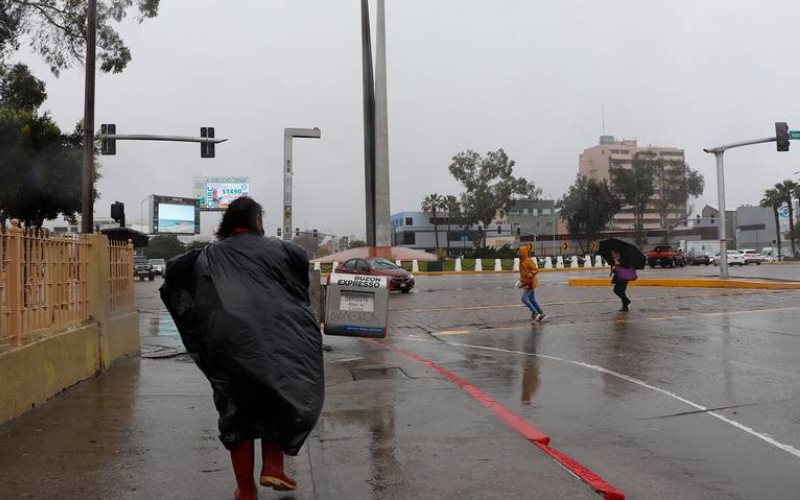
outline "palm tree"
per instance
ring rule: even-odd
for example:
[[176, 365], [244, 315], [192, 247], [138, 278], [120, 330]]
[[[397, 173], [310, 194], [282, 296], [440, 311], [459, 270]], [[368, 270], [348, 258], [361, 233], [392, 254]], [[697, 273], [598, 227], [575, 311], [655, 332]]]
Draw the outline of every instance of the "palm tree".
[[457, 197], [453, 195], [446, 195], [443, 199], [443, 203], [442, 207], [447, 213], [447, 240], [446, 244], [448, 258], [450, 254], [450, 232], [453, 218], [461, 218], [461, 204]]
[[784, 180], [783, 182], [775, 185], [775, 189], [779, 192], [783, 202], [788, 204], [789, 218], [789, 232], [792, 256], [796, 255], [795, 241], [794, 237], [795, 233], [794, 224], [794, 211], [793, 202], [795, 194], [799, 188], [798, 183], [790, 180]]
[[783, 199], [781, 193], [779, 193], [777, 189], [767, 189], [760, 203], [761, 206], [767, 208], [772, 208], [775, 220], [775, 226], [777, 238], [777, 253], [779, 260], [781, 256], [781, 236], [780, 229], [779, 210], [783, 203]]
[[423, 212], [429, 213], [434, 227], [436, 252], [438, 253], [439, 245], [439, 237], [438, 228], [437, 211], [441, 208], [444, 198], [440, 195], [436, 193], [433, 193], [426, 196], [423, 200], [421, 207]]

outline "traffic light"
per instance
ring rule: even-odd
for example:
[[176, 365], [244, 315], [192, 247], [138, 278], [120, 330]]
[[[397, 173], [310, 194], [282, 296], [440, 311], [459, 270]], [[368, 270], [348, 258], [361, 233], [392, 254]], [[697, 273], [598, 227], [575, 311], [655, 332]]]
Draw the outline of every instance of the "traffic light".
[[279, 226], [277, 229], [277, 237], [279, 237], [279, 239], [282, 235], [282, 230]]
[[[215, 158], [215, 144], [210, 142], [201, 142], [201, 158]], [[215, 138], [215, 131], [213, 127], [201, 127], [201, 138]]]
[[295, 238], [299, 238], [300, 234], [300, 230], [299, 228], [295, 228]]
[[313, 229], [312, 234], [314, 239], [318, 238], [318, 231], [317, 229]]
[[[116, 139], [105, 139], [104, 137], [101, 141], [101, 155], [116, 155]], [[116, 128], [115, 124], [101, 124], [101, 135], [116, 135]]]
[[112, 219], [119, 223], [121, 227], [125, 227], [125, 221], [124, 204], [117, 201], [111, 205], [111, 215]]
[[782, 152], [789, 151], [790, 144], [789, 140], [790, 138], [789, 127], [786, 122], [775, 122], [776, 138], [776, 148], [778, 152]]

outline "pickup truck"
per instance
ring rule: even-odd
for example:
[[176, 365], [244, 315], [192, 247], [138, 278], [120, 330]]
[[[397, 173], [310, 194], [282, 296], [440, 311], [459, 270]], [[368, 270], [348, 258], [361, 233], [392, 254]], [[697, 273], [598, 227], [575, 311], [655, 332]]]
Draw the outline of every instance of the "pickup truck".
[[647, 257], [647, 264], [652, 268], [659, 264], [662, 267], [674, 267], [678, 266], [683, 267], [686, 265], [686, 255], [679, 249], [664, 245], [655, 247], [652, 251], [648, 252]]
[[133, 268], [134, 278], [138, 278], [143, 281], [146, 278], [152, 282], [155, 278], [155, 271], [152, 265], [148, 260], [146, 256], [134, 256]]

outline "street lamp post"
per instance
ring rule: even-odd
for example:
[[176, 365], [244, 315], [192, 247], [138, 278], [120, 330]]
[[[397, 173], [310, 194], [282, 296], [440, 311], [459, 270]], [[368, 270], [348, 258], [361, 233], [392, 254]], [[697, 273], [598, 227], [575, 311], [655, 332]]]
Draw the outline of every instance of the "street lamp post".
[[283, 239], [286, 241], [291, 241], [292, 229], [292, 218], [293, 214], [292, 199], [293, 161], [293, 138], [312, 138], [317, 139], [321, 138], [321, 132], [319, 128], [307, 129], [309, 128], [284, 128], [284, 162], [283, 167], [284, 193], [283, 228]]

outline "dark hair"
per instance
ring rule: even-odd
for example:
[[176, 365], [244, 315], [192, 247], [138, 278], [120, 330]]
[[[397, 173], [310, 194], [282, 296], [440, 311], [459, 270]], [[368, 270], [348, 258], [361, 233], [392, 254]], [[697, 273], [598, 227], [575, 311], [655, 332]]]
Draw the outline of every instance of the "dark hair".
[[217, 239], [222, 240], [232, 235], [236, 229], [243, 229], [260, 236], [264, 236], [264, 231], [262, 226], [259, 222], [259, 218], [264, 215], [262, 206], [250, 197], [244, 196], [237, 199], [230, 204], [224, 214], [216, 233]]

